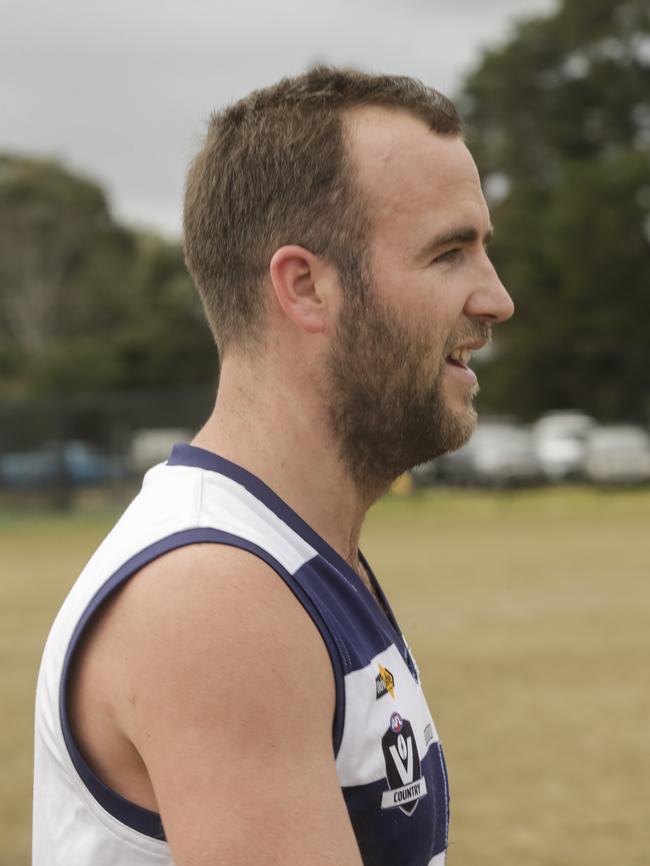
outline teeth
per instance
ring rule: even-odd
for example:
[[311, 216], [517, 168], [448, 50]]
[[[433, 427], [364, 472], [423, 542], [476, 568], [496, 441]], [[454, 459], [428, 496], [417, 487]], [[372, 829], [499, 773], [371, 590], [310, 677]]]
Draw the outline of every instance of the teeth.
[[470, 349], [457, 349], [452, 352], [450, 356], [453, 360], [462, 364], [465, 366], [469, 365], [471, 359], [472, 353]]

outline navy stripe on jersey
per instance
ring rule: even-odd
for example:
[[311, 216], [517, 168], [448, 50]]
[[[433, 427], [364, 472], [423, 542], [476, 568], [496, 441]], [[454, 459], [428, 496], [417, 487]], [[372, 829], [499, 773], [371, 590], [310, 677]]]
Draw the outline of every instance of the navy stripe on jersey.
[[[334, 624], [333, 629], [342, 657], [344, 674], [351, 672], [367, 665], [368, 661], [394, 644], [406, 659], [408, 652], [401, 636], [398, 644], [397, 632], [370, 593], [367, 598], [360, 593], [362, 604], [357, 604], [351, 611], [349, 596], [349, 585], [343, 576], [333, 571], [331, 565], [318, 555], [295, 572], [295, 578], [322, 612], [329, 623]], [[335, 740], [335, 752], [338, 752], [339, 742]], [[352, 633], [354, 640], [349, 640]]]
[[76, 770], [91, 794], [106, 811], [121, 822], [145, 835], [158, 839], [165, 839], [160, 815], [125, 799], [109, 787], [94, 773], [79, 750], [73, 735], [67, 708], [69, 676], [74, 653], [89, 622], [109, 596], [137, 572], [160, 556], [187, 545], [201, 543], [219, 543], [243, 549], [261, 558], [282, 577], [312, 618], [326, 645], [332, 662], [335, 677], [336, 703], [333, 727], [333, 739], [336, 744], [341, 741], [345, 710], [344, 676], [340, 654], [341, 644], [336, 641], [320, 613], [295, 578], [264, 550], [249, 541], [215, 529], [200, 528], [176, 533], [159, 541], [135, 555], [106, 581], [91, 601], [76, 626], [69, 644], [64, 661], [59, 698], [59, 709], [65, 743]]

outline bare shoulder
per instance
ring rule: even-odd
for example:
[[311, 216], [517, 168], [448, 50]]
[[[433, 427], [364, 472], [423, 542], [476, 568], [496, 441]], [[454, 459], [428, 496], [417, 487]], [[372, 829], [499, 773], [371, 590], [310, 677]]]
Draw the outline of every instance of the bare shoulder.
[[[173, 690], [176, 699], [184, 693], [193, 696], [190, 705], [217, 703], [223, 709], [225, 689], [236, 684], [238, 693], [260, 689], [267, 703], [270, 696], [277, 694], [290, 695], [298, 685], [310, 683], [317, 686], [301, 693], [301, 700], [308, 703], [310, 693], [318, 692], [319, 715], [332, 714], [334, 707], [334, 681], [327, 650], [314, 624], [289, 588], [270, 566], [254, 555], [237, 548], [215, 544], [196, 544], [177, 549], [148, 565], [126, 587], [118, 604], [119, 635], [131, 657], [128, 668], [133, 671], [132, 691], [142, 692], [141, 675], [145, 669], [159, 686], [158, 692], [163, 701], [166, 689]], [[200, 696], [195, 693], [200, 684], [213, 686]]]
[[[203, 543], [179, 549], [148, 565], [124, 588], [109, 614], [110, 644], [120, 655], [119, 725], [145, 764], [175, 860], [181, 866], [216, 862], [243, 864], [262, 858], [268, 863], [359, 864], [358, 852], [336, 774], [332, 742], [335, 689], [331, 660], [318, 630], [284, 581], [264, 561], [240, 549]], [[338, 838], [335, 851], [331, 845], [332, 833]]]

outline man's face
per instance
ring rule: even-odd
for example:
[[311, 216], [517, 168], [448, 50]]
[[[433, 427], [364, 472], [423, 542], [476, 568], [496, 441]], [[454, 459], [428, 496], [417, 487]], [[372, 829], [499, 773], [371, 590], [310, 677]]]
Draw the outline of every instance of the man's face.
[[353, 158], [358, 167], [359, 184], [366, 196], [372, 228], [368, 255], [369, 276], [358, 275], [354, 285], [344, 285], [344, 300], [329, 358], [330, 417], [345, 459], [360, 488], [375, 491], [414, 465], [459, 447], [469, 438], [477, 420], [472, 404], [478, 382], [461, 351], [479, 347], [489, 340], [491, 325], [512, 315], [512, 303], [484, 251], [491, 225], [475, 165], [462, 140], [435, 135], [419, 120], [403, 112], [369, 109], [356, 113], [350, 125]]

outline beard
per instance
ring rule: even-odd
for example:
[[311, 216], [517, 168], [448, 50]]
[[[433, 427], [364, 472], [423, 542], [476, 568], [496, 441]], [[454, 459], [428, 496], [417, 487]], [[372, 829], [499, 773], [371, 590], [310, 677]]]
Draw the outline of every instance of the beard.
[[465, 407], [453, 410], [447, 403], [443, 391], [446, 357], [460, 343], [476, 339], [489, 339], [490, 326], [479, 323], [461, 333], [451, 334], [443, 347], [431, 345], [430, 328], [423, 325], [415, 330], [405, 327], [387, 307], [376, 299], [368, 279], [360, 287], [358, 273], [353, 291], [347, 290], [326, 369], [330, 423], [342, 458], [360, 491], [371, 498], [379, 495], [401, 474], [414, 466], [458, 448], [468, 440], [476, 425], [476, 415], [472, 403], [478, 389], [468, 389]]

